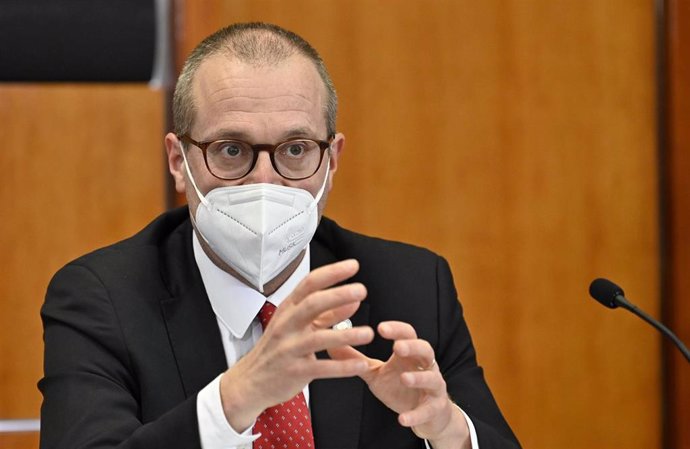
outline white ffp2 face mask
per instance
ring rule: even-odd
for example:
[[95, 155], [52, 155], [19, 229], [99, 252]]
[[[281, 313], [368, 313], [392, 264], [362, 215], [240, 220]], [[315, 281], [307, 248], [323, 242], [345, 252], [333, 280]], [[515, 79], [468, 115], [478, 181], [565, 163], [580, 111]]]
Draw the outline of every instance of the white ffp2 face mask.
[[204, 198], [197, 187], [188, 165], [185, 154], [182, 150], [186, 171], [201, 202], [198, 207], [194, 219], [197, 231], [215, 254], [262, 293], [264, 285], [284, 270], [307, 246], [315, 233], [318, 223], [318, 203], [324, 192], [329, 174], [329, 160], [323, 183], [315, 199], [307, 190], [264, 183], [222, 187], [211, 190]]

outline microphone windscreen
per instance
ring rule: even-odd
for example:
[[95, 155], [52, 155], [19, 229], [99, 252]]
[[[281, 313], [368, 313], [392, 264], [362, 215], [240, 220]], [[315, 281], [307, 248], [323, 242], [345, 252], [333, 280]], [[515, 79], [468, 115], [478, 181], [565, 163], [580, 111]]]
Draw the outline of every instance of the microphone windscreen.
[[615, 300], [616, 296], [624, 296], [624, 292], [623, 289], [613, 282], [607, 279], [601, 278], [596, 278], [590, 285], [589, 292], [592, 297], [603, 305], [609, 308], [615, 308], [619, 306]]

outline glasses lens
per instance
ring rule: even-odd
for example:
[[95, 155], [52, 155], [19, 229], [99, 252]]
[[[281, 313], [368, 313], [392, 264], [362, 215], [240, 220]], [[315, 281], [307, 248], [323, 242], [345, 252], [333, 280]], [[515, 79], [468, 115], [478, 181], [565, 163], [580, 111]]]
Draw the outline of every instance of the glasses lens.
[[253, 157], [253, 150], [248, 144], [240, 141], [225, 140], [213, 142], [209, 145], [206, 151], [206, 157], [208, 166], [211, 172], [216, 176], [227, 179], [236, 179], [242, 177], [248, 173], [251, 168]]
[[292, 140], [284, 143], [277, 147], [273, 157], [278, 171], [282, 176], [293, 179], [309, 177], [317, 171], [321, 161], [321, 150], [317, 142], [309, 140]]

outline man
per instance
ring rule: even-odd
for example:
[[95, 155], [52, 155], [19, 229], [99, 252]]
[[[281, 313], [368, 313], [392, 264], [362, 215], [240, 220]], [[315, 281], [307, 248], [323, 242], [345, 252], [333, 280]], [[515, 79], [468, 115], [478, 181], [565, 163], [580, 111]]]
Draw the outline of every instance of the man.
[[189, 207], [165, 213], [135, 237], [68, 263], [52, 280], [42, 312], [45, 331], [45, 376], [39, 385], [43, 394], [41, 448], [227, 448], [231, 447], [344, 449], [349, 448], [507, 448], [519, 446], [486, 386], [456, 296], [447, 262], [426, 250], [354, 234], [321, 217], [344, 146], [344, 136], [335, 131], [336, 95], [322, 60], [310, 45], [294, 34], [273, 25], [255, 23], [230, 26], [209, 37], [196, 48], [181, 71], [174, 97], [175, 132], [165, 137], [169, 166], [177, 191], [185, 193]]

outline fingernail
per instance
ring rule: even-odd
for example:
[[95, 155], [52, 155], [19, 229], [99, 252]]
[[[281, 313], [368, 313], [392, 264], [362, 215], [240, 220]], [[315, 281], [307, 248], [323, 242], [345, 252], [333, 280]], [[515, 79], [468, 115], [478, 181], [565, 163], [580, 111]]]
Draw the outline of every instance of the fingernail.
[[351, 294], [353, 298], [359, 298], [365, 295], [366, 294], [366, 290], [364, 286], [361, 284], [357, 283], [351, 285], [350, 290]]
[[360, 329], [359, 329], [357, 333], [357, 338], [360, 339], [365, 339], [369, 337], [370, 337], [371, 334], [369, 330], [370, 329], [364, 328]]
[[355, 259], [347, 259], [343, 261], [342, 262], [348, 266], [353, 267], [358, 265], [358, 261]]

